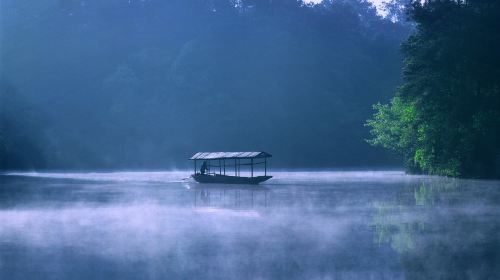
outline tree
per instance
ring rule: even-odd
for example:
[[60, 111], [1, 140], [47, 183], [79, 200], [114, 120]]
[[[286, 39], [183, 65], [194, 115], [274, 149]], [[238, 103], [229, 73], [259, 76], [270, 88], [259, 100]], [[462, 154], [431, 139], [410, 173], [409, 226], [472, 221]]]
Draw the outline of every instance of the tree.
[[17, 90], [9, 83], [2, 79], [0, 82], [0, 169], [14, 169], [31, 168], [37, 166], [44, 166], [44, 156], [41, 147], [44, 143], [43, 133], [40, 129], [39, 119], [39, 114], [35, 108], [21, 96]]
[[[500, 52], [500, 4], [493, 0], [477, 0], [463, 1], [441, 0], [439, 1], [413, 1], [409, 10], [410, 17], [416, 24], [416, 31], [402, 46], [404, 57], [403, 84], [390, 104], [386, 105], [377, 105], [374, 119], [367, 122], [372, 129], [373, 138], [370, 143], [390, 149], [401, 155], [407, 163], [408, 170], [450, 176], [475, 177], [499, 176], [498, 168], [500, 151]], [[400, 112], [412, 111], [411, 117]]]

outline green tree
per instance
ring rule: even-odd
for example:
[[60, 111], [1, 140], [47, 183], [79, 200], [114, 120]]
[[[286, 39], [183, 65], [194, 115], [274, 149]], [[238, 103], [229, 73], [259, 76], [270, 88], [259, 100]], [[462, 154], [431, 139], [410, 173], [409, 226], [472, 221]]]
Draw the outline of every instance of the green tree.
[[391, 103], [387, 105], [376, 105], [374, 118], [367, 123], [372, 129], [373, 138], [368, 142], [393, 150], [402, 156], [411, 172], [421, 171], [426, 173], [450, 176], [475, 177], [490, 177], [499, 175], [498, 169], [500, 148], [500, 65], [500, 4], [493, 0], [475, 0], [465, 1], [442, 0], [438, 1], [413, 1], [408, 10], [410, 17], [416, 24], [416, 30], [402, 46], [404, 57], [403, 85], [399, 89]]

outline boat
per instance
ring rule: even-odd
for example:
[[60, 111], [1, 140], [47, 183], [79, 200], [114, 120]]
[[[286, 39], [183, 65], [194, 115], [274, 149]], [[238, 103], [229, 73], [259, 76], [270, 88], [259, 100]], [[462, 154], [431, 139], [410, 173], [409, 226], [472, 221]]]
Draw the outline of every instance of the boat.
[[[262, 151], [259, 152], [198, 152], [188, 159], [194, 161], [194, 172], [191, 176], [194, 180], [200, 183], [237, 184], [249, 184], [256, 185], [272, 178], [272, 176], [267, 175], [267, 161], [272, 155]], [[246, 170], [242, 175], [242, 167], [249, 167], [250, 170]], [[199, 170], [198, 168], [198, 162], [202, 162]], [[257, 172], [264, 173], [258, 176]], [[256, 167], [261, 167], [260, 169]]]

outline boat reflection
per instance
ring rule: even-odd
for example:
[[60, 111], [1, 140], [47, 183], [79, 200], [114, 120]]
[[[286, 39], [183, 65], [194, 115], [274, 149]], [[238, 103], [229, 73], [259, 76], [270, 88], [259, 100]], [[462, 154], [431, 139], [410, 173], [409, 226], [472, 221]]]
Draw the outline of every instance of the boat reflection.
[[271, 190], [265, 187], [261, 186], [235, 185], [213, 184], [188, 183], [186, 187], [192, 194], [192, 202], [194, 207], [203, 207], [220, 208], [240, 210], [260, 208], [268, 208], [271, 204]]

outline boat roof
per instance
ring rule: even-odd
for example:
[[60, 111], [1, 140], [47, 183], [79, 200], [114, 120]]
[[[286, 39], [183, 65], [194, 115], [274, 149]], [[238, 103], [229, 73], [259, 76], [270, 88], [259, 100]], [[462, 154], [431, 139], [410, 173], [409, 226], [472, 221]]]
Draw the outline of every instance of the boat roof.
[[190, 159], [191, 160], [203, 160], [224, 159], [244, 159], [261, 158], [265, 158], [272, 157], [272, 155], [268, 153], [261, 151], [257, 152], [199, 152], [193, 155]]

